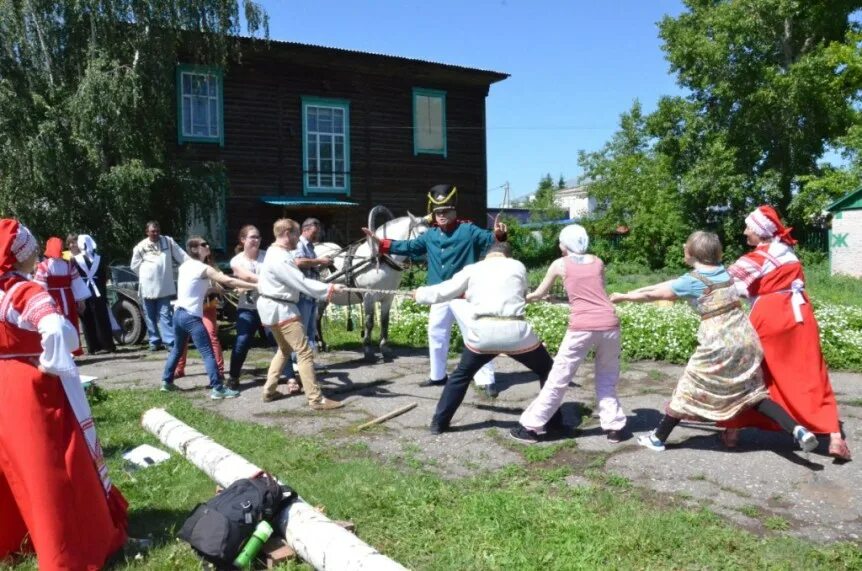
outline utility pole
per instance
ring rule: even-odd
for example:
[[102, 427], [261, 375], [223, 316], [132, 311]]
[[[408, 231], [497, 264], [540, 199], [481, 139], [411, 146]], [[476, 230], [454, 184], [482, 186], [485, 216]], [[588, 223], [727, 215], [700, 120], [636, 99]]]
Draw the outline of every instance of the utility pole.
[[504, 190], [502, 202], [501, 207], [502, 209], [511, 208], [510, 195], [510, 185], [507, 180], [503, 185]]

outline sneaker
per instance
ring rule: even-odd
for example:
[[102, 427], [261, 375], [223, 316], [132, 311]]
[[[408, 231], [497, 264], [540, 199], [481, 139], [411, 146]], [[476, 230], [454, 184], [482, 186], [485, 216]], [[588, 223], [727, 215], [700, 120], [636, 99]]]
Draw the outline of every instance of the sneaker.
[[655, 437], [654, 432], [649, 432], [651, 433], [641, 435], [637, 439], [638, 444], [647, 448], [654, 451], [659, 452], [665, 451], [665, 445], [662, 441]]
[[178, 388], [174, 383], [162, 382], [160, 389], [161, 392], [173, 392], [178, 390]]
[[527, 444], [534, 444], [539, 442], [540, 438], [538, 433], [519, 424], [510, 430], [509, 435], [514, 439]]
[[793, 435], [796, 441], [804, 452], [810, 452], [817, 448], [818, 445], [818, 441], [815, 435], [801, 425], [797, 425], [793, 431]]
[[149, 351], [154, 352], [161, 350], [163, 348], [162, 345], [154, 344], [150, 344], [148, 348]]
[[343, 407], [345, 405], [341, 402], [332, 400], [322, 397], [316, 401], [308, 404], [312, 409], [316, 411], [322, 411], [338, 409]]
[[214, 400], [218, 400], [230, 398], [235, 398], [240, 395], [239, 391], [232, 390], [223, 386], [219, 386], [212, 389], [210, 396], [210, 398]]
[[224, 385], [228, 388], [233, 390], [237, 390], [239, 387], [239, 379], [235, 377], [229, 377]]
[[624, 436], [622, 430], [608, 430], [606, 434], [608, 441], [612, 443], [619, 443], [624, 440]]
[[499, 391], [495, 382], [485, 386], [484, 389], [487, 396], [492, 399], [496, 399], [499, 395]]
[[448, 374], [442, 380], [436, 380], [428, 379], [419, 383], [419, 387], [424, 387], [441, 386], [445, 385], [448, 380]]

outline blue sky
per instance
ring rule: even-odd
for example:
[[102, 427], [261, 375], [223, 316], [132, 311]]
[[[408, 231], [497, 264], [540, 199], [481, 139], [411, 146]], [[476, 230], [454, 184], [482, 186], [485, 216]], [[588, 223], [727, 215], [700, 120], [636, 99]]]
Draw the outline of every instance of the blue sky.
[[677, 0], [532, 0], [438, 0], [433, 2], [410, 0], [261, 0], [271, 17], [270, 36], [274, 39], [377, 52], [511, 73], [511, 78], [492, 86], [487, 101], [489, 206], [499, 206], [503, 190], [495, 188], [509, 181], [513, 198], [533, 192], [544, 173], [572, 178], [581, 173], [577, 165], [578, 150], [596, 151], [616, 130], [619, 116], [638, 98], [647, 112], [653, 110], [660, 95], [680, 93], [661, 50], [656, 24], [665, 14], [676, 15], [684, 9]]

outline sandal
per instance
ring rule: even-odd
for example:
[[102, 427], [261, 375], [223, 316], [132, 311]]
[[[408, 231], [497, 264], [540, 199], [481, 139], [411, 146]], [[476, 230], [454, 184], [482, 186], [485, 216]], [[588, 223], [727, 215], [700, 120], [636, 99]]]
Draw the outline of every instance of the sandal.
[[719, 436], [721, 441], [725, 448], [730, 449], [735, 449], [738, 445], [740, 434], [740, 430], [735, 428], [726, 428]]
[[296, 380], [292, 378], [287, 381], [286, 385], [287, 395], [293, 395], [299, 394], [302, 392], [302, 388]]
[[828, 450], [829, 455], [839, 460], [846, 461], [850, 461], [852, 456], [846, 441], [842, 438], [831, 438]]

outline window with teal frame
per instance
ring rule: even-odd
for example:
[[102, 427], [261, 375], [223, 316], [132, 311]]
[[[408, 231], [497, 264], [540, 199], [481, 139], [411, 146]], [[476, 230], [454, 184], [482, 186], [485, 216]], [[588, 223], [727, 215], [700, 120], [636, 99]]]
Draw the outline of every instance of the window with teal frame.
[[180, 144], [193, 142], [200, 143], [216, 143], [224, 147], [223, 100], [223, 77], [221, 68], [207, 66], [185, 65], [177, 65], [176, 73], [177, 95], [177, 110], [178, 140]]
[[418, 88], [414, 88], [412, 93], [413, 105], [414, 155], [425, 154], [433, 154], [447, 156], [446, 109], [446, 91]]
[[304, 194], [315, 193], [325, 193], [350, 194], [350, 162], [349, 101], [345, 100], [310, 97], [302, 97], [303, 153], [303, 182]]

